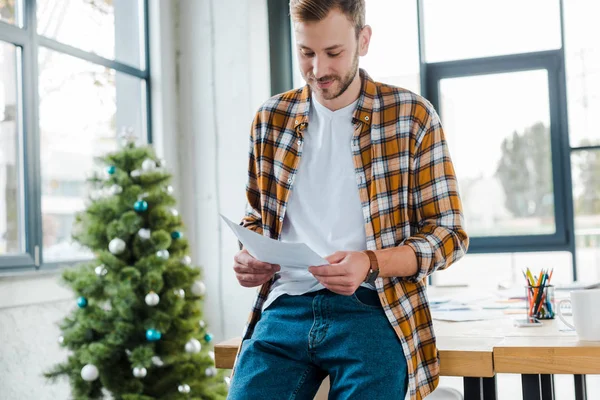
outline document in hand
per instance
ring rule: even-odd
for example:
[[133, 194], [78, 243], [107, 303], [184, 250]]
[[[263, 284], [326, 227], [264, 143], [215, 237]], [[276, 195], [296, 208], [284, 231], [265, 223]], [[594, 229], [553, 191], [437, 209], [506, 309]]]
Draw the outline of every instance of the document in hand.
[[286, 267], [307, 269], [310, 266], [326, 265], [330, 263], [303, 243], [290, 243], [278, 241], [261, 235], [245, 228], [233, 222], [221, 214], [220, 214], [223, 219], [244, 246], [253, 257], [261, 261], [273, 264], [279, 264], [282, 268]]

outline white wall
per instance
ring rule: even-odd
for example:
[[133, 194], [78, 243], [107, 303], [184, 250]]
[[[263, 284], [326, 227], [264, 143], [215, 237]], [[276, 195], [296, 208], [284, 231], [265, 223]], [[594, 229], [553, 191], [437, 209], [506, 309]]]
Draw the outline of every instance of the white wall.
[[180, 42], [178, 62], [180, 142], [180, 169], [182, 189], [182, 213], [188, 224], [194, 262], [204, 266], [207, 295], [204, 307], [206, 318], [211, 325], [216, 341], [240, 335], [249, 312], [256, 289], [243, 289], [237, 282], [232, 270], [233, 256], [237, 250], [237, 240], [220, 221], [219, 212], [233, 220], [241, 219], [244, 209], [248, 143], [251, 122], [257, 109], [270, 96], [268, 31], [266, 0], [181, 0], [179, 12], [179, 28]]

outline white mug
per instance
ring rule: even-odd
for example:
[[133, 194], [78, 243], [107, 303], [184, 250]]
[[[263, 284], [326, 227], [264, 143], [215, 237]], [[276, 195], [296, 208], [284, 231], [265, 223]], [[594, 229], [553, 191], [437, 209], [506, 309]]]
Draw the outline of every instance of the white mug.
[[[585, 341], [600, 341], [600, 319], [598, 313], [598, 307], [600, 304], [600, 289], [586, 290], [573, 291], [570, 293], [571, 299], [561, 300], [558, 305], [558, 316], [567, 326], [575, 330], [580, 340]], [[561, 311], [561, 305], [570, 302], [573, 316], [573, 325], [566, 321]]]

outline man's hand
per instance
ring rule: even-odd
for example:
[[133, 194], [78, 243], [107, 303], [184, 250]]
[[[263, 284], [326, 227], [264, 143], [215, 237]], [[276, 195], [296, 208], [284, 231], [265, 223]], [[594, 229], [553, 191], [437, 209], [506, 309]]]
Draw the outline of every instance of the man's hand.
[[348, 296], [352, 295], [364, 280], [370, 268], [370, 259], [365, 253], [356, 251], [339, 251], [325, 258], [331, 264], [320, 266], [312, 266], [308, 269], [323, 286], [332, 291], [339, 294]]
[[236, 273], [236, 276], [241, 286], [246, 287], [254, 287], [259, 286], [270, 280], [276, 272], [280, 271], [280, 266], [259, 261], [250, 255], [246, 249], [243, 249], [234, 256], [234, 264], [233, 268]]

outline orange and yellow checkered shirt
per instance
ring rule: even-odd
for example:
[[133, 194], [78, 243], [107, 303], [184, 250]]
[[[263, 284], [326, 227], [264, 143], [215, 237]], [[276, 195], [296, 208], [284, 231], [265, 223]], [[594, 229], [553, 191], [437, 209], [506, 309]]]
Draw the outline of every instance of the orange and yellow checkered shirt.
[[[376, 285], [383, 308], [402, 345], [408, 366], [410, 399], [421, 399], [436, 388], [439, 377], [439, 361], [424, 279], [436, 270], [446, 268], [467, 253], [468, 242], [456, 177], [438, 115], [427, 100], [407, 90], [373, 81], [364, 70], [360, 70], [362, 86], [357, 106], [353, 116], [354, 132], [351, 144], [357, 184], [363, 211], [368, 249], [375, 250], [408, 244], [415, 252], [419, 267], [417, 275], [406, 277], [377, 278]], [[279, 241], [293, 179], [301, 160], [303, 136], [309, 123], [310, 89], [305, 86], [270, 98], [257, 112], [251, 131], [247, 191], [247, 211], [240, 225]], [[242, 339], [251, 337], [270, 289], [272, 280], [260, 288]], [[331, 199], [332, 205], [345, 199]]]

